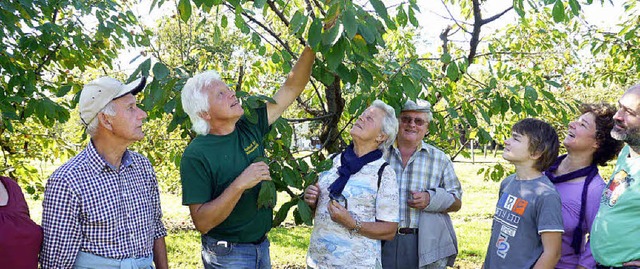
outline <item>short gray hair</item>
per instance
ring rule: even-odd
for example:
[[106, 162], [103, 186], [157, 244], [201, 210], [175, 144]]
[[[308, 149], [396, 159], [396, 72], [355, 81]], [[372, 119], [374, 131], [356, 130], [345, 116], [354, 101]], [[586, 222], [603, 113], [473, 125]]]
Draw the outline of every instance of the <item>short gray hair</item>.
[[85, 132], [91, 137], [93, 137], [96, 133], [99, 122], [99, 117], [97, 116], [101, 113], [111, 116], [115, 116], [116, 114], [114, 101], [112, 100], [101, 110], [96, 115], [91, 122], [89, 122], [86, 128]]
[[210, 127], [207, 121], [200, 117], [199, 113], [207, 111], [209, 109], [208, 98], [207, 94], [202, 90], [214, 81], [222, 81], [220, 76], [216, 71], [210, 70], [196, 75], [189, 79], [186, 82], [181, 93], [181, 100], [183, 109], [188, 115], [192, 123], [192, 130], [196, 132], [199, 135], [206, 135], [210, 132]]
[[384, 134], [388, 136], [384, 142], [380, 144], [378, 148], [382, 150], [386, 154], [390, 146], [394, 143], [398, 130], [398, 120], [395, 114], [394, 108], [380, 100], [374, 100], [370, 107], [375, 107], [379, 109], [384, 112], [384, 117], [382, 123], [381, 129]]

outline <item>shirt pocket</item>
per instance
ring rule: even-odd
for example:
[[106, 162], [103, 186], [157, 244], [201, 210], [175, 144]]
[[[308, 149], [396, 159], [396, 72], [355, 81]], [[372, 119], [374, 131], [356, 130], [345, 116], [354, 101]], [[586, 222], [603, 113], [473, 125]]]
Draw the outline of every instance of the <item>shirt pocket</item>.
[[120, 206], [121, 202], [116, 192], [111, 193], [96, 193], [85, 200], [84, 205], [84, 210], [85, 215], [84, 222], [90, 227], [105, 229], [108, 231], [115, 230], [117, 227], [121, 218], [122, 211]]

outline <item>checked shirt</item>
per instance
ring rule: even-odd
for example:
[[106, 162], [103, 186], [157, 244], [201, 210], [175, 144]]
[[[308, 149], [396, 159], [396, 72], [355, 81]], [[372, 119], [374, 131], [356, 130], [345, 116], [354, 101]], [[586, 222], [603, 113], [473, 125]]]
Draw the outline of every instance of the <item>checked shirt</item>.
[[449, 157], [442, 151], [437, 148], [422, 141], [418, 148], [410, 158], [405, 168], [402, 165], [402, 160], [400, 152], [396, 145], [391, 147], [388, 154], [385, 159], [394, 170], [397, 176], [400, 196], [400, 221], [398, 227], [418, 228], [418, 224], [420, 211], [408, 206], [407, 201], [410, 196], [410, 191], [419, 191], [423, 192], [431, 189], [440, 188], [444, 188], [448, 193], [453, 194], [456, 198], [461, 199], [462, 193], [461, 185], [454, 171], [453, 165]]
[[40, 258], [42, 268], [72, 268], [78, 251], [82, 251], [112, 259], [138, 258], [151, 256], [154, 240], [166, 236], [166, 231], [161, 220], [162, 216], [157, 183], [154, 171], [148, 159], [137, 153], [128, 150], [124, 153], [120, 170], [116, 169], [104, 160], [97, 152], [91, 141], [83, 151], [55, 171], [48, 180], [43, 203], [43, 217], [42, 222], [44, 237], [43, 247]]

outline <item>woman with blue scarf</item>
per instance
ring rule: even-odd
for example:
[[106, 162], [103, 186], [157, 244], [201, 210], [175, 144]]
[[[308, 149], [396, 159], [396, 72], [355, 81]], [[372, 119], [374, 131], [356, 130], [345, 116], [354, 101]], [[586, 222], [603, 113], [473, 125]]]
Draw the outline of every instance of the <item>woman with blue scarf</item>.
[[596, 268], [596, 262], [592, 256], [590, 246], [586, 239], [598, 210], [605, 183], [599, 173], [597, 165], [605, 166], [607, 162], [615, 157], [623, 146], [622, 142], [614, 139], [610, 136], [610, 132], [614, 125], [613, 116], [616, 112], [615, 108], [608, 104], [602, 103], [598, 104], [584, 104], [579, 108], [582, 114], [576, 121], [569, 123], [567, 136], [563, 142], [568, 154], [560, 156], [545, 174], [555, 185], [561, 197], [564, 232], [562, 239], [561, 259], [556, 266], [557, 269]]
[[320, 174], [318, 182], [305, 190], [304, 201], [315, 210], [315, 221], [307, 256], [308, 268], [381, 268], [381, 240], [391, 240], [396, 233], [399, 213], [399, 196], [395, 172], [386, 165], [382, 157], [384, 151], [394, 142], [399, 127], [394, 108], [377, 99], [362, 114], [354, 124], [350, 132], [353, 142], [341, 153], [333, 158], [333, 168]]

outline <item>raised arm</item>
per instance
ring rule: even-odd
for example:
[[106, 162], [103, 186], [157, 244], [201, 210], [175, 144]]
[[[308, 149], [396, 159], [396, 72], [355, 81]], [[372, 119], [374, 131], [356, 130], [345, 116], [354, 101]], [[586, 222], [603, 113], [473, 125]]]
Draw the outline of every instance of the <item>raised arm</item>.
[[305, 47], [305, 48], [297, 62], [294, 66], [281, 88], [277, 91], [273, 97], [276, 103], [267, 103], [267, 107], [268, 121], [269, 125], [273, 124], [293, 102], [301, 93], [309, 81], [314, 60], [315, 60], [315, 54], [310, 47]]

